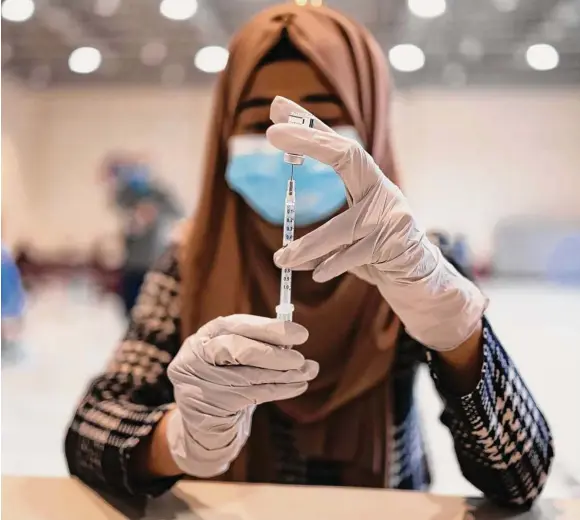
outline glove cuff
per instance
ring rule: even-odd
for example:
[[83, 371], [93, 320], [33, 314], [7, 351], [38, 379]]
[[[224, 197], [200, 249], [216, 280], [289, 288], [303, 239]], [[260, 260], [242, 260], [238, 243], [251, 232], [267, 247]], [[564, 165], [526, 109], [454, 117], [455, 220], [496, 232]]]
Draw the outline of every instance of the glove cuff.
[[470, 337], [477, 328], [489, 303], [488, 299], [475, 284], [463, 276], [444, 257], [438, 247], [426, 240], [422, 245], [422, 273], [418, 277], [419, 269], [407, 276], [401, 276], [401, 272], [395, 273], [383, 272], [378, 287], [383, 296], [390, 304], [403, 323], [409, 335], [427, 347], [440, 351], [454, 350]]
[[233, 438], [225, 446], [215, 449], [209, 449], [204, 446], [204, 436], [208, 437], [207, 441], [212, 441], [213, 434], [209, 433], [196, 432], [196, 438], [191, 434], [178, 408], [169, 418], [166, 431], [166, 435], [170, 453], [177, 466], [185, 473], [192, 476], [203, 478], [208, 478], [223, 474], [227, 471], [231, 463], [238, 455], [245, 443], [249, 435], [249, 426], [245, 425], [250, 423], [253, 410], [252, 408], [243, 422], [240, 429], [233, 429]]

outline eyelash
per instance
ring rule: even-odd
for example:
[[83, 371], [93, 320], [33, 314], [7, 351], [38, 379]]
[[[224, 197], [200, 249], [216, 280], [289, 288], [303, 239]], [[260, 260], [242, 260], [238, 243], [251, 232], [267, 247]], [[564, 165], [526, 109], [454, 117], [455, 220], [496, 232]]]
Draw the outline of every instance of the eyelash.
[[265, 133], [266, 131], [272, 124], [271, 122], [261, 122], [259, 123], [253, 123], [249, 125], [245, 126], [247, 130], [256, 132], [256, 131]]

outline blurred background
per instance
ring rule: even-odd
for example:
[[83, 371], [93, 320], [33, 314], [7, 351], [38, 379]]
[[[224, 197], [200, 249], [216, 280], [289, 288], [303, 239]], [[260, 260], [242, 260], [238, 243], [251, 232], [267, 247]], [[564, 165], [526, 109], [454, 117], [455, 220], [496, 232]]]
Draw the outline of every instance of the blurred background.
[[[195, 211], [200, 185], [200, 170], [216, 74], [226, 65], [228, 39], [245, 20], [274, 2], [262, 0], [6, 0], [2, 2], [2, 244], [19, 268], [26, 302], [5, 313], [3, 293], [2, 382], [2, 472], [9, 474], [66, 475], [62, 448], [64, 432], [75, 405], [90, 377], [100, 371], [124, 331], [125, 321], [120, 273], [132, 258], [123, 241], [128, 203], [115, 194], [120, 181], [139, 190], [139, 179], [148, 178], [165, 209], [167, 230], [177, 219]], [[422, 225], [439, 233], [445, 247], [453, 248], [491, 297], [490, 318], [546, 414], [556, 438], [556, 461], [545, 496], [580, 496], [580, 410], [574, 398], [580, 394], [580, 179], [580, 0], [324, 0], [365, 24], [374, 33], [390, 62], [396, 87], [392, 126], [406, 193]], [[427, 374], [417, 384], [430, 452], [436, 493], [476, 494], [459, 473], [448, 432], [437, 422], [441, 406]], [[151, 217], [147, 208], [133, 214], [136, 224]], [[300, 4], [323, 4], [321, 0], [295, 0]]]

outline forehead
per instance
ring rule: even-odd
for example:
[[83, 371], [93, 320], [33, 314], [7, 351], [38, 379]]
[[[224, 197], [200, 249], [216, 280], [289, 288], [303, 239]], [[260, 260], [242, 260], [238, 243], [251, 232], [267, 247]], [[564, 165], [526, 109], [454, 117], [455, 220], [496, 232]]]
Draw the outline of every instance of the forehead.
[[277, 94], [297, 101], [305, 94], [317, 93], [324, 94], [333, 92], [327, 82], [308, 61], [282, 61], [270, 63], [263, 66], [256, 71], [241, 101], [261, 97], [273, 99]]

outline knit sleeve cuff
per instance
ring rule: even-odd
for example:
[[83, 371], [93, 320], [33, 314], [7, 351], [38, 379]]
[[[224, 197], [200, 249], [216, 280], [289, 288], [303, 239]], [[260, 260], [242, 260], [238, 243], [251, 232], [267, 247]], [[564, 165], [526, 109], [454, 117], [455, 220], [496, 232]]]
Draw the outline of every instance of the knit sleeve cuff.
[[431, 376], [439, 393], [446, 404], [454, 410], [459, 411], [464, 411], [467, 405], [475, 401], [480, 402], [487, 396], [489, 388], [490, 378], [496, 368], [501, 361], [503, 351], [501, 346], [495, 337], [487, 320], [483, 317], [483, 342], [482, 346], [483, 350], [483, 361], [478, 382], [473, 391], [467, 394], [461, 395], [449, 387], [445, 380], [444, 374], [443, 363], [436, 351], [427, 349], [427, 360]]
[[104, 448], [103, 459], [103, 473], [108, 476], [107, 480], [116, 489], [124, 489], [130, 496], [145, 496], [153, 498], [162, 495], [183, 477], [182, 475], [172, 477], [152, 478], [142, 474], [136, 456], [140, 455], [143, 443], [148, 442], [152, 432], [165, 414], [176, 405], [173, 403], [160, 406], [151, 411], [139, 413], [137, 418], [135, 413], [131, 419], [131, 423], [138, 422], [137, 428], [127, 422], [117, 430], [131, 432], [131, 436], [117, 439], [114, 432], [110, 433], [107, 444]]

